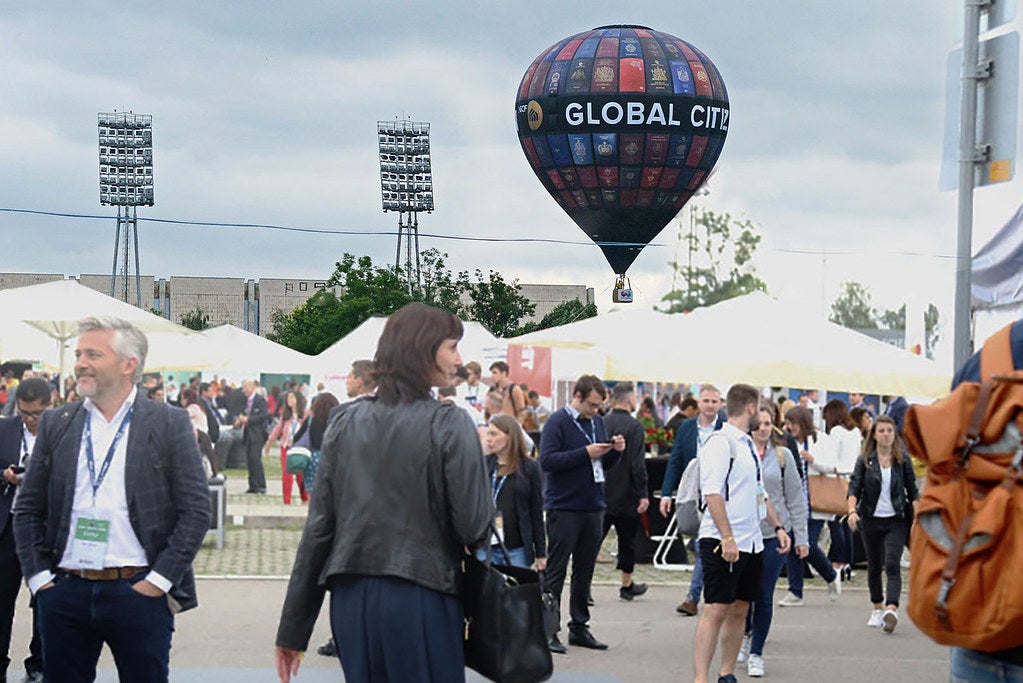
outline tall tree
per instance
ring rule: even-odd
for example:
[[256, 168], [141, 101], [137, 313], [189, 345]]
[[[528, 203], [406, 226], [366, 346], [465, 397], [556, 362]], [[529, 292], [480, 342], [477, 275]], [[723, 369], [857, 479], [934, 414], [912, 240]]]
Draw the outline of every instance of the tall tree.
[[755, 291], [767, 291], [767, 286], [755, 273], [753, 258], [762, 238], [758, 226], [748, 219], [736, 219], [727, 213], [717, 213], [706, 209], [694, 208], [693, 220], [689, 226], [680, 225], [678, 239], [685, 247], [684, 263], [677, 260], [668, 263], [675, 272], [677, 285], [661, 299], [668, 304], [661, 312], [672, 313], [685, 312], [701, 306], [707, 306]]
[[583, 319], [595, 317], [598, 313], [595, 303], [583, 304], [578, 298], [560, 303], [538, 322], [524, 323], [515, 334], [522, 334], [567, 324]]
[[842, 291], [832, 304], [829, 320], [840, 325], [853, 329], [878, 329], [877, 314], [871, 304], [871, 295], [865, 286], [858, 282], [852, 281], [842, 282]]

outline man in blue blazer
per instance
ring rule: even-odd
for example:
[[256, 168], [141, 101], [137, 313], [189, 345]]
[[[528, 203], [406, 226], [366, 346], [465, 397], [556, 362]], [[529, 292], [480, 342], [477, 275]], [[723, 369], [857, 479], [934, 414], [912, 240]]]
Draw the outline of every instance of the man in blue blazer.
[[[676, 435], [666, 469], [661, 491], [660, 510], [662, 516], [667, 517], [671, 510], [674, 494], [689, 463], [698, 456], [700, 450], [710, 435], [721, 428], [726, 419], [719, 413], [722, 406], [720, 390], [708, 383], [701, 387], [699, 395], [699, 414], [682, 422]], [[685, 616], [695, 616], [701, 598], [703, 586], [702, 566], [697, 552], [691, 583], [686, 597], [681, 604], [676, 607], [677, 612]]]
[[[0, 474], [3, 480], [0, 484], [0, 668], [0, 682], [6, 683], [6, 672], [10, 662], [9, 654], [13, 621], [22, 581], [22, 573], [16, 552], [11, 508], [36, 439], [40, 418], [51, 403], [51, 385], [45, 380], [34, 376], [19, 383], [14, 416], [0, 421]], [[24, 662], [26, 674], [23, 680], [28, 683], [37, 683], [44, 680], [41, 642], [33, 608], [33, 631], [30, 646], [30, 655]]]
[[186, 411], [141, 397], [137, 389], [149, 345], [144, 334], [129, 322], [114, 317], [86, 318], [80, 323], [74, 370], [78, 391], [86, 400], [44, 413], [15, 511], [15, 539], [23, 572], [37, 601], [47, 679], [64, 683], [93, 681], [103, 642], [111, 648], [121, 681], [166, 682], [169, 677], [169, 654], [176, 612], [197, 606], [191, 564], [210, 525], [209, 493], [194, 433]]

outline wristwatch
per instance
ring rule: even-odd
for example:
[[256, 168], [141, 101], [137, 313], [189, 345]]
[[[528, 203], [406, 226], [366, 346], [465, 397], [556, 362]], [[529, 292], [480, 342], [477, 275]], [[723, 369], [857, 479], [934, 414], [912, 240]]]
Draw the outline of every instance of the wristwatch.
[[784, 530], [784, 526], [780, 525], [774, 527], [774, 532], [776, 533], [780, 530]]

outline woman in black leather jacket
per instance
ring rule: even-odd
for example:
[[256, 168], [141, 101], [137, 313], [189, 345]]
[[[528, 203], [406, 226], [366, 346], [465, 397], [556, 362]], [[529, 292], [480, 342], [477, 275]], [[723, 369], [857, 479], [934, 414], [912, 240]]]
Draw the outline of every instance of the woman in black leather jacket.
[[459, 565], [465, 549], [484, 539], [494, 508], [479, 440], [469, 414], [459, 406], [431, 398], [431, 386], [451, 385], [462, 362], [456, 347], [463, 333], [461, 321], [451, 313], [413, 302], [389, 316], [374, 356], [377, 396], [359, 402], [330, 422], [324, 438], [316, 487], [290, 579], [276, 639], [275, 660], [280, 681], [287, 683], [298, 670], [302, 652], [306, 650], [326, 591], [330, 590], [330, 623], [346, 681], [398, 682], [464, 681], [463, 633], [464, 617], [459, 594]]
[[[912, 504], [914, 512], [918, 495], [911, 459], [891, 417], [882, 415], [877, 417], [863, 445], [862, 457], [858, 458], [848, 488], [848, 524], [855, 531], [859, 525], [868, 563], [867, 578], [873, 609], [867, 625], [871, 627], [881, 627], [885, 633], [892, 633], [898, 622], [898, 609], [901, 590], [901, 558], [908, 532], [907, 507]], [[887, 577], [886, 591], [882, 594], [881, 577], [882, 566]]]

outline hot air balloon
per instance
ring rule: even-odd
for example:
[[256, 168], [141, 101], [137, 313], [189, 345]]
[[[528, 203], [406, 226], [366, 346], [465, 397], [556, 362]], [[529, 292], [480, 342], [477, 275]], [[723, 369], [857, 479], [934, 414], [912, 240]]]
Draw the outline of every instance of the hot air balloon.
[[641, 26], [617, 25], [600, 27], [562, 39], [538, 56], [525, 72], [516, 98], [516, 117], [519, 139], [526, 157], [541, 183], [584, 232], [598, 244], [617, 276], [615, 300], [631, 301], [631, 290], [626, 289], [625, 274], [640, 252], [679, 212], [707, 178], [719, 157], [730, 123], [727, 93], [717, 68], [700, 50], [679, 38]]

